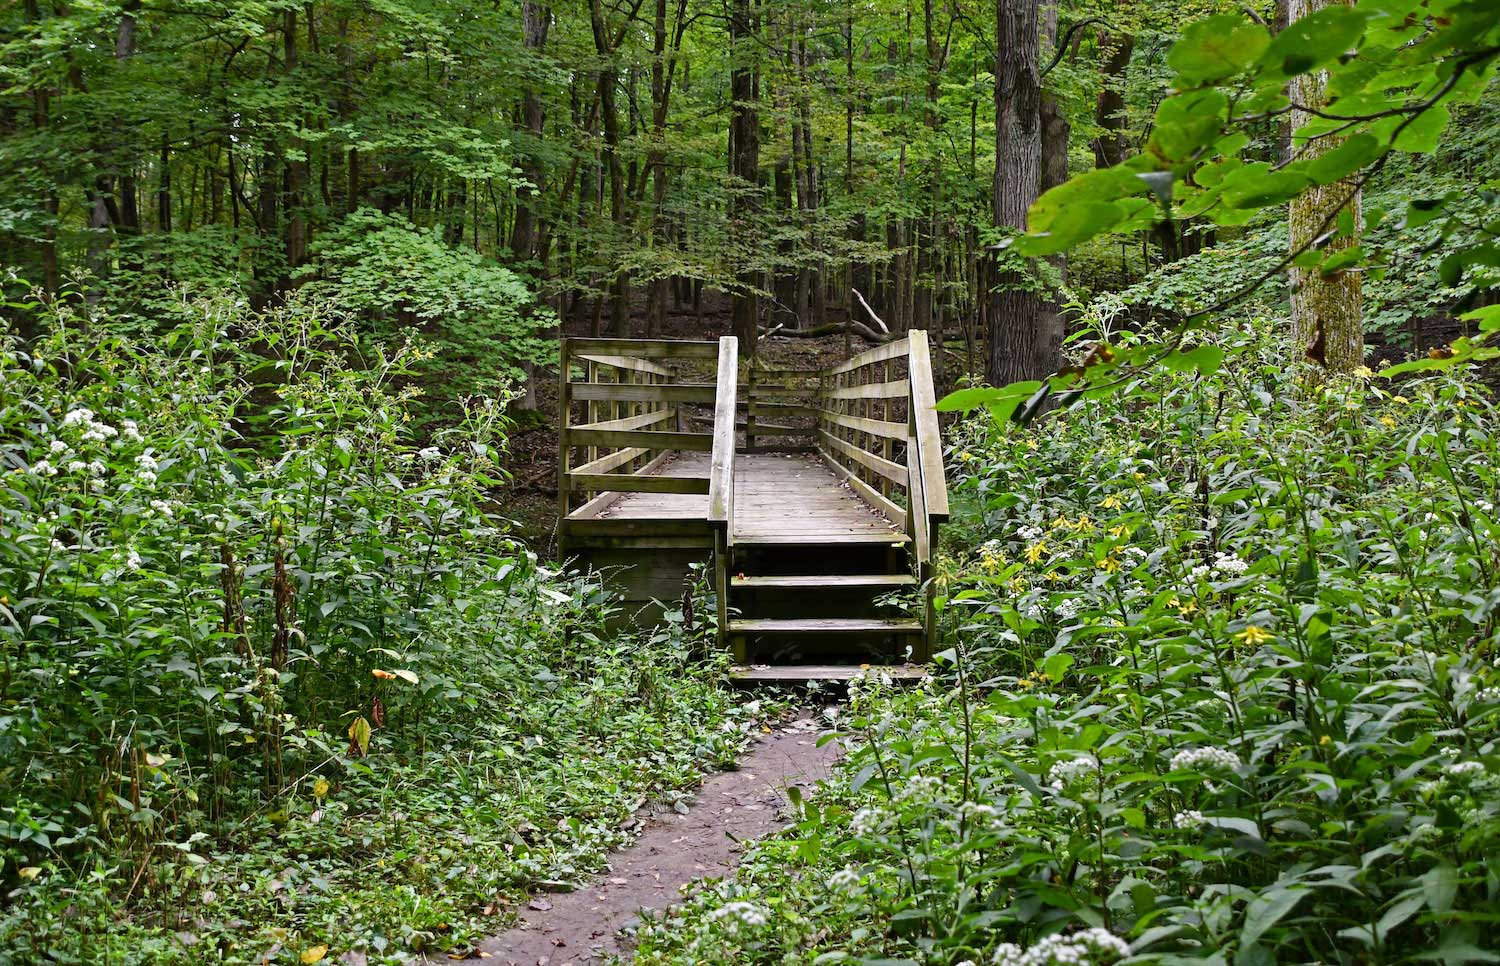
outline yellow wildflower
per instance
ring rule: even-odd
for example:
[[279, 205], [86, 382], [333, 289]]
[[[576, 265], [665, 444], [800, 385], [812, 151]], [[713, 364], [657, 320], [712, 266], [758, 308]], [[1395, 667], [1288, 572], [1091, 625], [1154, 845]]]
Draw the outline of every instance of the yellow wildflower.
[[1357, 378], [1366, 379], [1372, 378], [1374, 374], [1373, 370], [1367, 366], [1362, 365], [1352, 370], [1352, 375]]
[[1397, 424], [1395, 419], [1388, 415], [1380, 416], [1379, 422], [1384, 426], [1388, 428], [1395, 428]]
[[330, 785], [326, 778], [320, 777], [314, 782], [313, 789], [314, 798], [321, 799], [326, 797], [330, 789]]
[[1190, 599], [1181, 604], [1174, 604], [1176, 607], [1180, 616], [1186, 617], [1198, 611], [1198, 604], [1196, 599]]
[[1061, 582], [1065, 580], [1064, 574], [1057, 570], [1051, 570], [1046, 572], [1045, 577], [1048, 580], [1054, 582]]
[[1112, 573], [1119, 570], [1121, 562], [1119, 558], [1113, 554], [1109, 554], [1096, 563], [1098, 569], [1107, 573]]
[[1116, 539], [1128, 536], [1130, 531], [1126, 524], [1120, 524], [1107, 531], [1110, 537]]
[[1139, 471], [1134, 471], [1132, 474], [1132, 478], [1137, 482], [1144, 481], [1147, 477], [1146, 473]]
[[1038, 447], [1036, 440], [1031, 438], [1026, 439], [1026, 445], [1029, 450], [1036, 450]]
[[1240, 640], [1248, 646], [1257, 646], [1273, 639], [1274, 635], [1254, 624], [1248, 626], [1236, 636]]
[[1330, 743], [1331, 739], [1330, 736], [1325, 734], [1319, 738], [1319, 745], [1324, 746]]
[[1027, 547], [1025, 552], [1026, 558], [1029, 563], [1036, 563], [1046, 555], [1048, 548], [1045, 540], [1041, 540]]
[[1072, 524], [1066, 516], [1061, 514], [1053, 520], [1050, 525], [1051, 529], [1071, 528]]
[[1111, 494], [1101, 501], [1100, 506], [1105, 509], [1119, 509], [1124, 503], [1117, 494]]
[[1397, 395], [1392, 398], [1392, 401], [1398, 404], [1409, 404], [1409, 399], [1403, 395]]

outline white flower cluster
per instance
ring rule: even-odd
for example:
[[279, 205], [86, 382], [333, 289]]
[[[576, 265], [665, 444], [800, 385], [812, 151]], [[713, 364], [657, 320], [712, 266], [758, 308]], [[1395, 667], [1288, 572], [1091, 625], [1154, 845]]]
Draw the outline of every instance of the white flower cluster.
[[852, 868], [846, 867], [833, 873], [830, 877], [827, 884], [830, 891], [849, 893], [857, 890], [860, 883], [859, 874]]
[[851, 829], [856, 836], [863, 837], [870, 837], [877, 834], [883, 830], [885, 823], [885, 816], [879, 809], [872, 807], [865, 807], [858, 810], [851, 818]]
[[1212, 567], [1217, 571], [1229, 576], [1236, 576], [1244, 574], [1249, 568], [1248, 562], [1235, 555], [1222, 552], [1218, 552]]
[[1093, 755], [1062, 760], [1053, 765], [1048, 773], [1049, 787], [1057, 791], [1061, 791], [1099, 769], [1098, 759]]
[[138, 552], [132, 547], [128, 552], [124, 567], [129, 571], [136, 572], [142, 567], [142, 560]]
[[1129, 957], [1130, 949], [1126, 942], [1105, 929], [1091, 928], [1068, 935], [1056, 935], [1045, 937], [1025, 951], [1011, 943], [1001, 944], [995, 951], [992, 962], [998, 966], [1091, 966]]
[[1455, 762], [1444, 766], [1443, 772], [1448, 777], [1464, 779], [1484, 774], [1486, 769], [1482, 762], [1469, 760], [1470, 761]]
[[159, 466], [158, 461], [152, 456], [144, 453], [137, 456], [136, 463], [138, 470], [138, 478], [144, 484], [149, 486], [156, 482]]
[[942, 780], [936, 777], [919, 775], [910, 778], [896, 796], [897, 800], [926, 800], [938, 797], [942, 790], [944, 784]]
[[1170, 771], [1196, 770], [1200, 771], [1217, 770], [1226, 770], [1233, 771], [1243, 766], [1240, 757], [1226, 749], [1212, 747], [1187, 748], [1174, 754], [1170, 763]]
[[979, 829], [992, 830], [1000, 828], [1003, 824], [1000, 811], [990, 804], [966, 802], [960, 807], [960, 815], [973, 827]]
[[1481, 689], [1475, 692], [1475, 700], [1484, 703], [1500, 703], [1500, 687], [1490, 687]]
[[1197, 810], [1184, 810], [1174, 817], [1174, 826], [1180, 829], [1195, 829], [1204, 825], [1204, 817], [1202, 812]]
[[745, 928], [753, 929], [765, 926], [767, 921], [765, 914], [757, 907], [751, 903], [742, 901], [735, 901], [711, 911], [707, 917], [710, 921], [722, 923], [725, 932], [732, 936], [736, 936]]
[[67, 412], [62, 421], [63, 427], [79, 427], [82, 431], [80, 439], [87, 442], [104, 442], [118, 435], [117, 429], [96, 419], [95, 412], [85, 407], [80, 407]]
[[1033, 525], [1028, 525], [1020, 528], [1016, 534], [1023, 540], [1029, 542], [1035, 542], [1043, 536], [1044, 532], [1040, 527]]
[[427, 462], [436, 462], [442, 458], [441, 450], [435, 446], [429, 446], [418, 451], [418, 457]]
[[37, 461], [32, 465], [31, 470], [32, 474], [39, 477], [49, 477], [57, 475], [58, 469], [47, 460], [43, 459]]
[[1071, 620], [1076, 618], [1082, 609], [1083, 603], [1080, 598], [1064, 598], [1053, 603], [1053, 612], [1059, 618], [1065, 620]]

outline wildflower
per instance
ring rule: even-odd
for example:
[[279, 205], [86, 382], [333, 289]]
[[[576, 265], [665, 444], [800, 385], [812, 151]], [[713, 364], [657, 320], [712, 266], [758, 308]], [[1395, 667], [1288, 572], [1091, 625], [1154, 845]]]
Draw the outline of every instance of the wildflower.
[[1392, 401], [1398, 404], [1403, 404], [1401, 405], [1409, 404], [1409, 399], [1403, 395], [1397, 395], [1392, 397]]
[[1091, 754], [1083, 757], [1067, 759], [1058, 762], [1052, 766], [1048, 773], [1049, 787], [1056, 791], [1061, 791], [1077, 782], [1099, 769], [1099, 760]]
[[1141, 471], [1133, 471], [1132, 476], [1133, 480], [1137, 482], [1142, 482], [1147, 478], [1147, 474]]
[[314, 798], [321, 799], [326, 797], [330, 789], [330, 785], [326, 778], [320, 777], [314, 782], [313, 789]]
[[389, 671], [383, 669], [375, 668], [371, 672], [374, 677], [379, 680], [387, 680], [394, 679], [396, 675]]
[[1128, 957], [1130, 953], [1129, 944], [1103, 928], [1089, 928], [1067, 935], [1056, 934], [1045, 937], [1025, 951], [1015, 944], [1005, 943], [996, 948], [992, 961], [997, 966], [1097, 966]]
[[67, 443], [62, 440], [54, 439], [49, 445], [49, 452], [54, 455], [60, 455], [69, 451], [69, 447]]
[[142, 567], [142, 559], [135, 549], [131, 548], [128, 553], [125, 563], [126, 569], [131, 572], [136, 572]]
[[48, 460], [44, 459], [34, 463], [31, 469], [33, 474], [39, 477], [49, 477], [57, 475], [58, 471]]
[[1096, 563], [1097, 569], [1107, 573], [1113, 573], [1119, 570], [1121, 562], [1119, 557], [1113, 553], [1110, 553]]
[[173, 518], [174, 509], [173, 505], [168, 501], [157, 499], [152, 499], [149, 504], [152, 509], [168, 519]]
[[1233, 771], [1243, 766], [1240, 758], [1232, 752], [1225, 749], [1212, 747], [1200, 747], [1181, 750], [1173, 755], [1168, 769], [1173, 772], [1189, 770], [1205, 771], [1214, 770], [1224, 770]]
[[1180, 829], [1193, 829], [1201, 827], [1205, 823], [1203, 812], [1196, 810], [1185, 810], [1177, 814], [1174, 818], [1174, 826]]
[[756, 929], [766, 925], [767, 919], [764, 913], [750, 902], [736, 901], [714, 910], [708, 914], [708, 920], [722, 923], [725, 930], [731, 936], [738, 935], [744, 928]]
[[1026, 558], [1029, 563], [1036, 563], [1042, 559], [1047, 552], [1048, 548], [1045, 540], [1041, 540], [1027, 547], [1025, 553]]
[[1274, 635], [1256, 625], [1251, 624], [1235, 636], [1246, 645], [1251, 647], [1258, 646], [1273, 639]]
[[1455, 762], [1444, 766], [1443, 771], [1446, 776], [1456, 778], [1467, 778], [1485, 773], [1485, 767], [1482, 762], [1470, 760], [1469, 761]]
[[829, 878], [827, 885], [831, 891], [844, 892], [853, 892], [858, 888], [860, 880], [858, 873], [851, 868], [846, 867], [835, 872]]
[[126, 419], [121, 421], [121, 433], [122, 439], [132, 442], [139, 442], [144, 439], [139, 431], [138, 425], [134, 420]]
[[1373, 378], [1374, 374], [1373, 370], [1369, 367], [1365, 365], [1361, 365], [1352, 370], [1352, 375], [1357, 378], [1362, 379], [1368, 379]]
[[101, 477], [107, 472], [107, 466], [101, 460], [93, 460], [88, 464], [88, 468], [91, 475], [95, 477]]
[[1127, 525], [1123, 524], [1119, 524], [1108, 531], [1108, 535], [1113, 539], [1120, 539], [1129, 535], [1130, 531]]
[[158, 471], [159, 467], [158, 461], [152, 455], [143, 453], [137, 456], [135, 463], [139, 469], [145, 472], [154, 473]]
[[1017, 534], [1021, 539], [1029, 542], [1038, 541], [1045, 534], [1041, 528], [1034, 525], [1028, 525], [1019, 529]]
[[418, 457], [424, 461], [429, 462], [434, 462], [440, 460], [442, 456], [440, 449], [435, 446], [429, 446], [418, 451]]
[[884, 825], [884, 817], [880, 811], [873, 807], [865, 807], [857, 811], [851, 818], [851, 830], [858, 837], [869, 837], [879, 833]]
[[1244, 574], [1249, 569], [1249, 564], [1237, 556], [1221, 552], [1217, 554], [1213, 567], [1220, 572], [1230, 576], [1236, 576]]
[[1380, 423], [1387, 428], [1395, 428], [1397, 424], [1395, 419], [1388, 415], [1382, 415], [1379, 420]]
[[1064, 598], [1053, 603], [1053, 612], [1059, 619], [1068, 620], [1076, 618], [1081, 610], [1082, 601], [1078, 598]]
[[960, 809], [960, 816], [972, 825], [979, 828], [993, 828], [1001, 825], [1001, 814], [995, 807], [987, 804], [971, 802], [965, 802]]
[[157, 480], [157, 474], [150, 471], [141, 471], [138, 475], [138, 480], [144, 485], [149, 486], [153, 485]]
[[1101, 501], [1100, 506], [1105, 509], [1118, 509], [1123, 506], [1123, 502], [1117, 494], [1111, 494]]
[[68, 463], [67, 468], [67, 472], [72, 473], [81, 473], [87, 470], [88, 464], [81, 460], [75, 460]]
[[1491, 687], [1478, 690], [1475, 694], [1475, 700], [1484, 703], [1500, 703], [1500, 687]]
[[70, 426], [82, 424], [91, 424], [94, 420], [95, 415], [93, 411], [87, 408], [81, 407], [70, 411], [63, 417], [62, 426]]

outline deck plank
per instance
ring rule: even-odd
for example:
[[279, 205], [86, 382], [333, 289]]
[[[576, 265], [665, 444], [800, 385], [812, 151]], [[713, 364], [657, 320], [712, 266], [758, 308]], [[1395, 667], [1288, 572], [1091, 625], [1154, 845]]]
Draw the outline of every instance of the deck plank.
[[[856, 494], [817, 453], [737, 453], [735, 461], [735, 541], [747, 543], [903, 543], [909, 538]], [[697, 494], [625, 493], [612, 500], [598, 515], [598, 520], [644, 521], [707, 519], [707, 497]], [[708, 475], [709, 454], [682, 452], [670, 458], [655, 470], [655, 475], [694, 478]]]

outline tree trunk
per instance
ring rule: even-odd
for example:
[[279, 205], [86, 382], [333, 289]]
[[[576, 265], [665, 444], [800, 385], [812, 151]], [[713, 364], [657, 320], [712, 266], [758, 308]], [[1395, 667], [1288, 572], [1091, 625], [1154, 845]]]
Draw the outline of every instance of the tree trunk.
[[1100, 132], [1094, 144], [1096, 167], [1105, 168], [1120, 164], [1128, 155], [1123, 133], [1126, 123], [1126, 106], [1123, 95], [1125, 76], [1133, 51], [1134, 37], [1130, 33], [1114, 37], [1101, 31], [1098, 38], [1100, 49], [1108, 52], [1101, 64], [1101, 87], [1096, 101], [1095, 122]]
[[[1316, 268], [1304, 269], [1293, 266], [1290, 270], [1292, 332], [1310, 359], [1335, 372], [1348, 372], [1364, 364], [1361, 275], [1356, 272], [1341, 272], [1326, 279]], [[1312, 186], [1289, 204], [1289, 241], [1293, 251], [1332, 228], [1344, 209], [1352, 220], [1352, 231], [1321, 247], [1329, 255], [1358, 244], [1362, 230], [1361, 198], [1352, 179], [1324, 186]], [[1293, 103], [1317, 109], [1326, 103], [1327, 72], [1297, 75], [1292, 81], [1290, 92]], [[1288, 0], [1289, 21], [1294, 22], [1323, 8], [1337, 5], [1341, 0]], [[1312, 142], [1293, 142], [1293, 149], [1306, 159], [1319, 156], [1342, 144], [1341, 138], [1325, 137]], [[1312, 118], [1306, 111], [1293, 109], [1290, 128], [1295, 132]]]
[[[731, 115], [729, 145], [731, 184], [731, 231], [743, 236], [754, 234], [753, 222], [757, 208], [759, 156], [759, 122], [754, 65], [755, 54], [752, 0], [732, 0], [729, 24], [732, 63], [730, 77]], [[748, 358], [755, 354], [757, 331], [758, 299], [753, 289], [758, 283], [757, 272], [743, 266], [738, 275], [738, 285], [732, 297], [732, 331], [739, 339], [741, 357]]]
[[[1028, 208], [1038, 198], [1041, 174], [1041, 88], [1038, 65], [1038, 0], [997, 0], [997, 47], [995, 88], [996, 152], [994, 183], [994, 215], [996, 227], [1024, 232]], [[1060, 348], [1043, 317], [1041, 296], [1034, 289], [1034, 280], [1018, 266], [999, 270], [991, 297], [987, 380], [994, 385], [1043, 378], [1056, 370]]]
[[529, 186], [517, 191], [516, 206], [509, 246], [516, 260], [524, 264], [538, 257], [535, 246], [539, 216], [538, 210], [545, 185], [545, 171], [539, 155], [544, 128], [543, 103], [536, 84], [531, 78], [540, 70], [535, 60], [540, 59], [546, 42], [551, 19], [551, 8], [535, 0], [524, 0], [522, 7], [523, 29], [523, 45], [528, 54], [527, 77], [522, 92], [520, 110], [522, 125], [530, 135], [531, 143], [523, 156], [522, 173]]
[[[1042, 154], [1040, 191], [1045, 192], [1068, 181], [1068, 158], [1070, 126], [1063, 108], [1053, 93], [1044, 90], [1041, 101], [1041, 150]], [[1046, 338], [1060, 346], [1065, 333], [1065, 322], [1055, 289], [1042, 307], [1042, 323]], [[1040, 12], [1044, 50], [1055, 49], [1058, 43], [1058, 5], [1056, 0], [1049, 0]], [[1067, 255], [1059, 254], [1047, 259], [1057, 276], [1057, 286], [1065, 285], [1067, 278]]]

